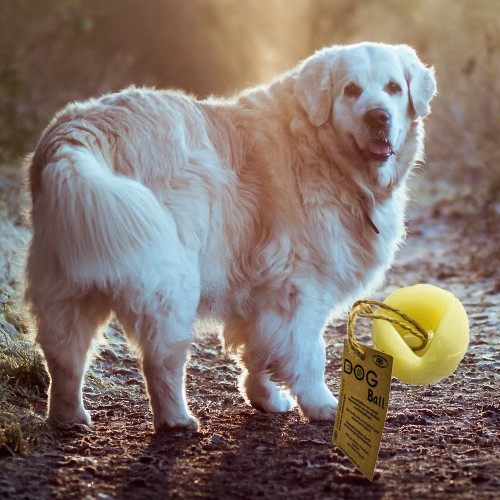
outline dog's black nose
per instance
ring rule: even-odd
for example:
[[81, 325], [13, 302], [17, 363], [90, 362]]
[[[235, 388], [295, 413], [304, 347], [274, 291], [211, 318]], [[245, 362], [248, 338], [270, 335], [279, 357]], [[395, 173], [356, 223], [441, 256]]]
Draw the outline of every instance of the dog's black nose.
[[385, 109], [381, 108], [373, 108], [366, 112], [364, 117], [365, 123], [371, 127], [376, 128], [381, 128], [386, 126], [389, 122], [391, 117], [389, 113]]

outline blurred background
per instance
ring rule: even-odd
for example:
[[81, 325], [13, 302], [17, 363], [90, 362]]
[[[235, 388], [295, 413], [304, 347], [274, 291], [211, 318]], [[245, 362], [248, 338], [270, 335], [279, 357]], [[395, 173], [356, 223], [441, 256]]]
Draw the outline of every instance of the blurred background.
[[202, 98], [210, 94], [226, 95], [253, 84], [267, 82], [274, 74], [291, 67], [324, 45], [368, 40], [409, 44], [416, 48], [422, 60], [436, 68], [439, 94], [433, 103], [433, 114], [428, 118], [426, 143], [427, 159], [425, 178], [436, 192], [480, 196], [486, 200], [500, 198], [500, 0], [207, 0], [0, 0], [0, 163], [13, 163], [34, 148], [38, 136], [56, 110], [68, 102], [120, 89], [130, 84], [181, 88]]

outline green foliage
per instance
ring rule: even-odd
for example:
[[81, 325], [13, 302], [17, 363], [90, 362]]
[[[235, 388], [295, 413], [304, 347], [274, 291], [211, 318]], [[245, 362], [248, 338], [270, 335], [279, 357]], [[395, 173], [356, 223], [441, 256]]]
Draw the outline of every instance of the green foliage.
[[[24, 155], [34, 147], [38, 135], [47, 122], [51, 114], [68, 100], [65, 90], [65, 81], [70, 84], [68, 73], [73, 72], [77, 61], [71, 59], [68, 47], [73, 46], [91, 29], [91, 23], [81, 11], [82, 0], [17, 0], [2, 3], [2, 13], [0, 17], [0, 153], [3, 157], [3, 161], [10, 161], [20, 155]], [[74, 62], [68, 65], [67, 60]]]
[[[15, 393], [21, 391], [24, 397], [27, 394], [34, 397], [45, 396], [48, 386], [48, 376], [41, 355], [32, 345], [26, 337], [25, 331], [26, 327], [15, 302], [10, 300], [8, 294], [0, 290], [0, 388]], [[0, 394], [0, 400], [4, 400]]]
[[45, 401], [49, 380], [41, 355], [33, 348], [30, 342], [26, 340], [24, 330], [24, 323], [16, 306], [5, 293], [0, 290], [0, 319], [0, 399], [2, 407], [0, 411], [0, 455], [7, 450], [11, 453], [24, 453], [28, 451], [29, 445], [28, 441], [36, 439], [40, 418], [35, 416], [31, 406], [44, 399]]
[[10, 159], [15, 152], [25, 151], [31, 138], [36, 122], [36, 115], [33, 109], [29, 105], [30, 101], [29, 96], [29, 89], [21, 74], [19, 61], [11, 59], [0, 61], [0, 152], [2, 148], [6, 159]]
[[42, 418], [38, 416], [32, 406], [22, 406], [8, 402], [5, 402], [0, 410], [0, 459], [2, 455], [23, 454], [29, 453], [33, 445], [36, 445], [45, 440], [50, 438], [50, 430], [45, 424]]
[[[27, 344], [20, 341], [9, 342], [0, 344], [0, 373], [2, 373], [2, 382], [8, 386], [9, 390], [14, 391], [21, 389], [24, 393], [29, 392], [36, 396], [45, 394], [48, 386], [48, 376], [43, 363], [41, 355]], [[4, 332], [4, 343], [7, 335]]]
[[24, 451], [26, 447], [21, 426], [18, 420], [18, 416], [14, 413], [4, 411], [0, 411], [0, 451], [2, 447], [6, 447], [13, 452], [20, 452]]

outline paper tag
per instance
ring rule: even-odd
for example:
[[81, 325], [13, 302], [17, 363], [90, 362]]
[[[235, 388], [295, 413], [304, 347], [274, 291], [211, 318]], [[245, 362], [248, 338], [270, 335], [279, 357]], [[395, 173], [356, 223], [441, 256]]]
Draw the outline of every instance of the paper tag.
[[344, 353], [339, 401], [334, 430], [333, 441], [362, 473], [367, 478], [371, 481], [373, 477], [386, 417], [391, 386], [391, 380], [393, 357], [387, 354], [364, 345], [360, 346], [365, 354], [364, 361], [352, 348], [347, 338], [344, 343]]

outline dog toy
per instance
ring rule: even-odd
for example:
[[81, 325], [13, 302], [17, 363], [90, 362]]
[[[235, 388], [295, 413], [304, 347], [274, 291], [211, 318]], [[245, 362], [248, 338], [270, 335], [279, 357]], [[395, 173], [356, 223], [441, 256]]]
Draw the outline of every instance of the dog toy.
[[434, 383], [452, 374], [466, 353], [469, 341], [469, 326], [466, 311], [458, 299], [451, 293], [438, 287], [426, 284], [419, 284], [414, 286], [398, 289], [384, 300], [384, 316], [391, 318], [394, 322], [387, 321], [378, 316], [380, 309], [373, 315], [372, 335], [374, 348], [393, 356], [393, 376], [406, 383], [422, 385]]

